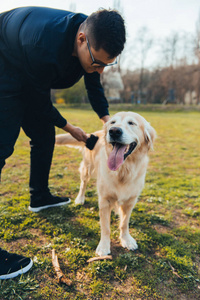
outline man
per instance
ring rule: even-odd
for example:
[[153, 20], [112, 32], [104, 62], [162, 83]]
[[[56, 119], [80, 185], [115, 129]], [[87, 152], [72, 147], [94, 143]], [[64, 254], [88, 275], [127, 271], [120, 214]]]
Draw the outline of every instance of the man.
[[[51, 195], [48, 186], [48, 181], [55, 140], [55, 126], [59, 127], [68, 132], [78, 140], [86, 142], [87, 137], [85, 132], [80, 128], [74, 126], [65, 120], [51, 103], [50, 96], [50, 89], [68, 88], [73, 85], [84, 75], [84, 78], [89, 100], [94, 110], [104, 124], [109, 118], [108, 105], [100, 80], [100, 75], [106, 66], [115, 65], [117, 57], [123, 50], [125, 41], [125, 28], [123, 19], [116, 11], [103, 9], [89, 16], [55, 9], [40, 7], [23, 7], [0, 14], [0, 175], [6, 159], [13, 153], [14, 145], [19, 134], [20, 127], [22, 127], [25, 133], [30, 139], [31, 152], [30, 156], [31, 164], [29, 185], [30, 189], [30, 203], [29, 210], [36, 212], [49, 207], [59, 206], [69, 203], [70, 199]], [[31, 260], [15, 254], [10, 254], [0, 248], [0, 279], [13, 277], [31, 268], [32, 264]]]

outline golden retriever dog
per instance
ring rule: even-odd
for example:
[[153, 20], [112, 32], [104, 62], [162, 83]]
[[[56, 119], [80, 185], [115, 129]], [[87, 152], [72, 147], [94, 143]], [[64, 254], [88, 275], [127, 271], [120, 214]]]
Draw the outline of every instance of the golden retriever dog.
[[93, 133], [100, 138], [92, 151], [86, 148], [84, 143], [76, 140], [69, 134], [61, 134], [56, 136], [56, 144], [64, 145], [74, 147], [78, 147], [82, 149], [83, 159], [80, 166], [80, 176], [81, 180], [79, 193], [75, 201], [76, 204], [84, 204], [86, 186], [91, 176], [95, 175], [97, 179], [97, 186], [99, 207], [101, 234], [101, 238], [96, 251], [99, 256], [103, 256], [110, 253], [110, 220], [111, 210], [117, 207], [120, 218], [120, 240], [123, 247], [133, 251], [138, 247], [136, 242], [129, 232], [129, 221], [132, 210], [137, 202], [139, 196], [144, 186], [146, 173], [148, 162], [148, 151], [153, 148], [153, 143], [155, 139], [156, 133], [152, 126], [139, 114], [132, 112], [118, 112], [105, 124], [103, 130]]

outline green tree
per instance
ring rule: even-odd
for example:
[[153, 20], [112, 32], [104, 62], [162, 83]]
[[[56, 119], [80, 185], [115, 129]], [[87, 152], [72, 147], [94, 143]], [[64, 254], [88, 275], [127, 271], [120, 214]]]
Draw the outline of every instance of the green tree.
[[85, 87], [84, 80], [82, 77], [80, 81], [79, 81], [73, 86], [67, 89], [57, 90], [55, 93], [55, 97], [56, 99], [61, 98], [63, 98], [66, 104], [73, 103], [85, 103], [87, 98], [87, 92]]

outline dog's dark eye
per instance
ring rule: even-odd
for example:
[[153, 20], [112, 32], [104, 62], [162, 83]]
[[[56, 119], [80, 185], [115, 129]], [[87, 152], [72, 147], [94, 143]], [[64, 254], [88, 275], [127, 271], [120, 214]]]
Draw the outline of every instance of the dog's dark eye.
[[109, 123], [111, 124], [115, 124], [117, 122], [113, 121], [111, 122]]
[[133, 121], [129, 121], [128, 124], [131, 125], [136, 125]]

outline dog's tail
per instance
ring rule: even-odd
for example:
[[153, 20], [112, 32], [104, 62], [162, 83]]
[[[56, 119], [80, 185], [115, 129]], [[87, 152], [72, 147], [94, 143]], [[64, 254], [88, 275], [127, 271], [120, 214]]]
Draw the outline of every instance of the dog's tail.
[[56, 139], [55, 143], [58, 145], [66, 145], [66, 146], [80, 149], [84, 147], [85, 145], [85, 143], [84, 142], [80, 142], [75, 139], [71, 134], [67, 133], [68, 134], [60, 134], [56, 135]]

